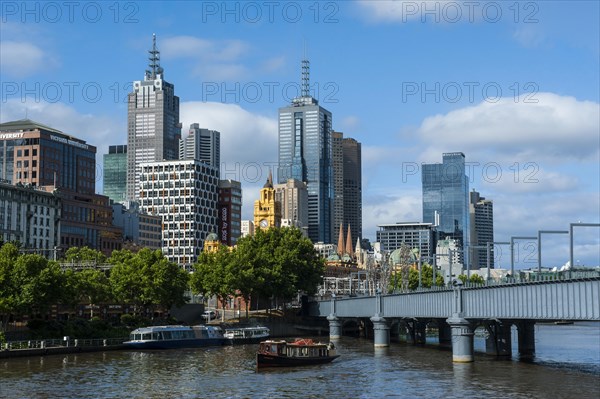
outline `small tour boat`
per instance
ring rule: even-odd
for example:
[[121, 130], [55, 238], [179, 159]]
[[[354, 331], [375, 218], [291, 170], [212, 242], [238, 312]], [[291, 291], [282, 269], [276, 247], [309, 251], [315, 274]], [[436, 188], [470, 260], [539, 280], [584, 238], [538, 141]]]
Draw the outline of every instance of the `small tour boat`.
[[225, 329], [224, 336], [227, 343], [232, 345], [243, 344], [255, 344], [260, 342], [270, 336], [270, 332], [269, 328], [262, 326], [254, 326], [252, 327], [228, 328]]
[[199, 325], [193, 326], [170, 325], [166, 326], [155, 326], [139, 328], [131, 332], [129, 341], [123, 343], [131, 348], [140, 349], [160, 349], [183, 348], [189, 348], [211, 346], [220, 346], [226, 343], [221, 328], [217, 326], [211, 326]]
[[256, 356], [257, 364], [257, 368], [272, 367], [284, 367], [301, 366], [328, 363], [340, 356], [336, 354], [334, 343], [325, 343], [315, 342], [310, 339], [297, 338], [294, 342], [288, 342], [284, 340], [268, 340], [261, 342]]

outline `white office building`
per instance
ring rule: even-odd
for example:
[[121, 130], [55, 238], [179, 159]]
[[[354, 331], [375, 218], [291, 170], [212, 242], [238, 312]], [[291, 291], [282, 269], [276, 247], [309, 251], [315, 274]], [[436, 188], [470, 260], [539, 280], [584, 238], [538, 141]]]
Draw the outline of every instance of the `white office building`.
[[196, 261], [202, 250], [206, 236], [212, 232], [216, 232], [218, 228], [218, 169], [200, 161], [191, 159], [155, 162], [141, 164], [140, 187], [139, 197], [142, 211], [162, 217], [162, 251], [168, 259], [179, 264], [189, 270]]

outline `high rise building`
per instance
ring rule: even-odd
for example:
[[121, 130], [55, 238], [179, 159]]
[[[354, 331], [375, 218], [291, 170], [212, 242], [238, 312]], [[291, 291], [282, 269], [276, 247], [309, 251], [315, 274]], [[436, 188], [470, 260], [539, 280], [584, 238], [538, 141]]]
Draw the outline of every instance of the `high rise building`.
[[144, 81], [133, 81], [133, 91], [128, 96], [128, 147], [127, 182], [127, 200], [137, 200], [139, 191], [139, 165], [143, 162], [153, 162], [178, 159], [179, 151], [179, 140], [181, 136], [181, 126], [179, 120], [179, 97], [174, 95], [174, 85], [164, 80], [164, 72], [160, 64], [160, 53], [156, 46], [156, 37], [153, 35], [153, 46], [149, 53], [149, 68], [145, 74]]
[[275, 193], [275, 200], [281, 205], [281, 211], [282, 227], [286, 227], [290, 226], [299, 228], [303, 230], [308, 226], [308, 193], [306, 183], [295, 179], [289, 179], [286, 183], [274, 185]]
[[[494, 243], [493, 220], [493, 201], [487, 200], [474, 190], [469, 193], [470, 200], [469, 204], [470, 222], [470, 242], [472, 246], [482, 247], [487, 247], [487, 242]], [[474, 248], [471, 252], [471, 269], [487, 268], [487, 249], [479, 248]], [[494, 268], [493, 245], [490, 245], [490, 268]]]
[[241, 223], [241, 236], [243, 237], [250, 236], [254, 235], [254, 222], [251, 220], [242, 220]]
[[115, 202], [121, 202], [125, 201], [126, 197], [127, 167], [127, 145], [110, 145], [108, 154], [103, 154], [103, 194]]
[[[431, 223], [397, 223], [393, 224], [388, 224], [378, 225], [379, 229], [376, 233], [377, 241], [381, 244], [381, 249], [390, 253], [400, 248], [403, 243], [411, 249], [418, 249], [421, 256], [426, 257], [432, 256], [434, 249], [434, 238], [433, 227]], [[429, 260], [430, 264], [433, 261]]]
[[12, 184], [21, 183], [36, 186], [55, 186], [59, 188], [73, 191], [83, 194], [95, 194], [96, 148], [77, 138], [66, 134], [56, 129], [28, 119], [24, 119], [0, 124], [0, 178]]
[[353, 236], [357, 238], [362, 238], [362, 172], [361, 143], [352, 138], [344, 138], [342, 141], [343, 157], [343, 209], [344, 219], [343, 226], [350, 226]]
[[279, 108], [279, 134], [278, 183], [283, 184], [289, 179], [296, 179], [307, 183], [308, 197], [308, 237], [314, 242], [332, 243], [333, 206], [334, 194], [332, 163], [332, 113], [319, 105], [317, 100], [310, 95], [309, 60], [302, 60], [302, 81], [300, 97], [294, 98], [290, 106]]
[[219, 191], [219, 200], [218, 204], [219, 216], [219, 229], [217, 233], [220, 243], [226, 245], [231, 246], [236, 245], [237, 241], [241, 236], [241, 219], [242, 193], [241, 182], [232, 180], [220, 180], [218, 189]]
[[[345, 225], [344, 220], [344, 169], [343, 144], [343, 133], [334, 131], [332, 134], [332, 161], [333, 181], [334, 191], [332, 228], [332, 232], [335, 232], [339, 226]], [[335, 242], [336, 246], [339, 242]]]
[[423, 220], [424, 223], [438, 224], [437, 229], [440, 239], [449, 239], [456, 240], [456, 245], [459, 252], [468, 244], [469, 222], [469, 201], [468, 194], [469, 190], [468, 179], [465, 173], [465, 156], [462, 152], [443, 153], [443, 162], [439, 164], [423, 164], [422, 169]]
[[195, 123], [190, 125], [188, 136], [179, 140], [179, 159], [196, 159], [219, 169], [220, 167], [220, 132], [212, 130], [204, 129], [199, 127], [199, 124]]
[[177, 263], [189, 271], [200, 254], [204, 245], [204, 241], [208, 234], [216, 232], [218, 228], [218, 169], [197, 160], [173, 160], [141, 164], [140, 185], [140, 209], [145, 213], [162, 216], [162, 251], [169, 260]]
[[101, 251], [108, 255], [115, 249], [120, 249], [122, 242], [122, 230], [112, 225], [112, 209], [106, 196], [95, 194], [96, 168], [95, 156], [96, 148], [82, 140], [45, 125], [27, 119], [0, 124], [0, 175], [7, 183], [39, 187], [47, 191], [56, 193], [61, 201], [59, 247], [64, 250], [74, 246], [87, 246]]
[[162, 249], [162, 233], [161, 229], [162, 223], [162, 218], [156, 215], [152, 215], [142, 212], [139, 208], [139, 203], [132, 201], [127, 201], [124, 203], [112, 203], [113, 213], [113, 225], [123, 228], [124, 242], [124, 246], [132, 249], [149, 248], [153, 250]]

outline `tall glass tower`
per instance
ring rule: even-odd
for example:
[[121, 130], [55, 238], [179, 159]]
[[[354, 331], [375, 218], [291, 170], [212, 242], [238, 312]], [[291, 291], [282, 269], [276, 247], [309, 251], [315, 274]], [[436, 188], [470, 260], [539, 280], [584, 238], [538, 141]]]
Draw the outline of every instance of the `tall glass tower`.
[[437, 229], [440, 239], [450, 238], [457, 240], [460, 250], [469, 242], [468, 238], [469, 226], [469, 192], [468, 179], [465, 173], [465, 156], [462, 152], [443, 153], [443, 162], [439, 164], [423, 164], [422, 171], [423, 217], [423, 222], [435, 224], [439, 222]]
[[295, 179], [307, 183], [308, 197], [308, 236], [314, 242], [332, 243], [332, 235], [333, 202], [334, 194], [332, 164], [332, 113], [318, 105], [318, 101], [310, 95], [309, 66], [309, 60], [302, 60], [302, 87], [300, 96], [293, 99], [291, 105], [279, 109], [279, 141], [278, 184], [286, 183], [288, 179]]
[[127, 145], [110, 145], [108, 154], [103, 154], [103, 163], [104, 167], [103, 180], [103, 194], [107, 196], [115, 202], [121, 202], [125, 201], [127, 168]]
[[149, 52], [149, 67], [146, 71], [144, 81], [133, 81], [133, 92], [128, 95], [127, 192], [127, 200], [136, 200], [139, 192], [140, 163], [167, 160], [177, 160], [179, 155], [179, 140], [181, 136], [181, 127], [179, 119], [179, 98], [174, 95], [174, 85], [164, 80], [164, 72], [160, 64], [160, 53], [156, 46], [156, 36], [153, 35], [153, 48]]

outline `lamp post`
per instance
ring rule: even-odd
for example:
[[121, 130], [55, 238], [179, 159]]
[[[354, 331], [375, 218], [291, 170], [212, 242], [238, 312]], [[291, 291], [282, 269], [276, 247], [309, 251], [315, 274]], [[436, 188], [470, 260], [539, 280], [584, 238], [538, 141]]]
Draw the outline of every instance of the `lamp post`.
[[522, 236], [512, 236], [510, 240], [511, 263], [511, 277], [515, 278], [514, 277], [514, 241], [517, 240], [536, 240], [537, 238], [538, 237]]
[[569, 231], [570, 235], [570, 267], [573, 267], [574, 252], [573, 241], [573, 228], [576, 227], [600, 227], [600, 223], [572, 223], [571, 222]]
[[542, 245], [541, 236], [543, 234], [567, 234], [570, 232], [568, 231], [548, 230], [540, 230], [537, 237], [538, 243], [538, 273], [541, 273], [541, 243]]

